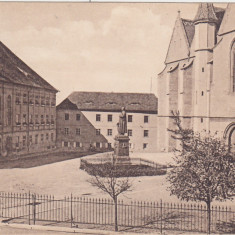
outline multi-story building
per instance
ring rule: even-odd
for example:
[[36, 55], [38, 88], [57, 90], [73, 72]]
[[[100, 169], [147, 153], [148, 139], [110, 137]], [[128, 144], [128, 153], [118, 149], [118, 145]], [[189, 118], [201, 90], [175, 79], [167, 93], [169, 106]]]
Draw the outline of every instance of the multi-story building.
[[73, 92], [72, 94], [57, 106], [57, 146], [72, 149], [81, 148], [85, 149], [90, 147], [101, 148], [113, 148], [114, 144], [114, 137], [118, 134], [117, 125], [122, 106], [126, 108], [127, 116], [127, 123], [128, 135], [130, 138], [130, 151], [140, 151], [153, 152], [157, 151], [157, 100], [156, 96], [152, 94], [132, 93], [122, 93], [86, 92]]
[[56, 131], [56, 124], [55, 120], [56, 116], [56, 96], [57, 90], [42, 78], [21, 60], [2, 43], [0, 41], [0, 155], [5, 156], [11, 154], [21, 154], [30, 153], [47, 150], [55, 147]]
[[182, 19], [179, 12], [176, 20], [166, 58], [164, 70], [159, 74], [158, 79], [159, 114], [158, 145], [159, 150], [171, 151], [176, 146], [176, 142], [171, 138], [167, 128], [174, 129], [173, 121], [171, 117], [171, 110], [175, 111], [179, 111], [184, 127], [191, 128], [198, 133], [204, 131], [213, 133], [217, 132], [220, 137], [225, 139], [230, 146], [234, 148], [235, 142], [235, 49], [235, 4], [228, 4], [226, 10], [218, 7], [214, 7], [212, 3], [200, 3], [194, 20]]

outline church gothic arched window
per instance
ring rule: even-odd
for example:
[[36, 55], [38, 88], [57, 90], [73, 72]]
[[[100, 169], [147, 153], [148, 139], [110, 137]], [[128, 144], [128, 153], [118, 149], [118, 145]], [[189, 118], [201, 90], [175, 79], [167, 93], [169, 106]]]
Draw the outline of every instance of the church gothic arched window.
[[234, 41], [231, 48], [231, 91], [234, 92], [235, 92], [235, 41]]
[[11, 102], [12, 104], [11, 100], [11, 96], [9, 95], [7, 98], [7, 125], [9, 126], [11, 124], [12, 116], [12, 106]]

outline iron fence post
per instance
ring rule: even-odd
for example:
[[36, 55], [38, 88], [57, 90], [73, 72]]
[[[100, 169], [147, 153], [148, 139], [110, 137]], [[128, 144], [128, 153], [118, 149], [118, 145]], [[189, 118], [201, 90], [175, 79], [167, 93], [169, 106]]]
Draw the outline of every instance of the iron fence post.
[[29, 207], [29, 226], [30, 224], [30, 195], [31, 197], [30, 192], [29, 190], [29, 205], [28, 203]]
[[160, 232], [162, 235], [162, 198], [160, 201]]
[[33, 222], [35, 226], [36, 220], [36, 196], [34, 193], [33, 198]]
[[72, 193], [71, 195], [71, 229], [72, 227], [73, 219], [72, 206]]

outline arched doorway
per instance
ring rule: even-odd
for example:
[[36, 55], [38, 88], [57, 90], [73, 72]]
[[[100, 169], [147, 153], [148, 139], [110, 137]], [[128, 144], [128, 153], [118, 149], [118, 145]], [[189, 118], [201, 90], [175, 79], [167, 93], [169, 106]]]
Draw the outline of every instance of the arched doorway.
[[224, 134], [224, 139], [225, 137], [227, 144], [228, 142], [229, 149], [231, 152], [235, 152], [235, 122], [231, 123], [226, 127]]

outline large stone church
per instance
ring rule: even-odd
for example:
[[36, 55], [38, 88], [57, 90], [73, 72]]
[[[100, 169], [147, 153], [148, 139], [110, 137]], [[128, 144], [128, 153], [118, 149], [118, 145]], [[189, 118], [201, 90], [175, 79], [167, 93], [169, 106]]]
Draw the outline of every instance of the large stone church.
[[167, 130], [174, 128], [171, 111], [179, 111], [183, 125], [187, 128], [191, 128], [197, 132], [201, 132], [206, 131], [212, 133], [218, 132], [218, 135], [234, 148], [235, 144], [235, 42], [235, 4], [228, 4], [226, 9], [216, 7], [211, 3], [200, 3], [195, 18], [192, 20], [182, 18], [179, 11], [175, 24], [169, 46], [165, 61], [165, 67], [158, 77], [158, 108], [158, 147], [159, 151], [172, 151], [176, 144]]

